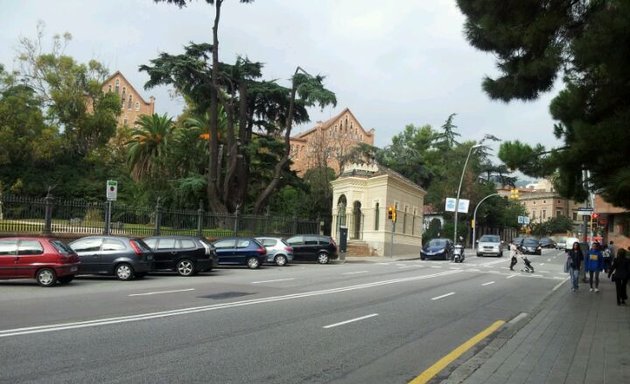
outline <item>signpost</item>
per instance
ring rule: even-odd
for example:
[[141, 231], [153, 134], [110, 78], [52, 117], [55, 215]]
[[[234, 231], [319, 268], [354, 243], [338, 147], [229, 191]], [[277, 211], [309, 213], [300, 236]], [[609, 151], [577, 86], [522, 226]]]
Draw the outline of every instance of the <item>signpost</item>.
[[105, 217], [105, 224], [104, 235], [110, 235], [111, 219], [111, 214], [112, 202], [117, 200], [117, 180], [107, 180], [106, 185], [107, 211]]

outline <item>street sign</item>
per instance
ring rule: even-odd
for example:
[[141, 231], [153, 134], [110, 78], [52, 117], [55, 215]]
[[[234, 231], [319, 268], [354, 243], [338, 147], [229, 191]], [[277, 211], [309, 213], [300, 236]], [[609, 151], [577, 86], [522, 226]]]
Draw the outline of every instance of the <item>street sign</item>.
[[[459, 202], [458, 213], [468, 213], [469, 205], [470, 205], [470, 201], [466, 199], [459, 199]], [[456, 198], [446, 198], [445, 209], [445, 211], [450, 212], [455, 212], [455, 207], [457, 200]]]
[[106, 189], [106, 196], [107, 200], [112, 201], [116, 201], [117, 199], [117, 181], [113, 180], [107, 180]]
[[577, 209], [577, 214], [582, 216], [587, 215], [591, 215], [593, 212], [593, 208], [587, 207], [581, 207]]
[[522, 224], [526, 225], [530, 223], [530, 220], [528, 216], [518, 216], [517, 221], [518, 219], [518, 224]]

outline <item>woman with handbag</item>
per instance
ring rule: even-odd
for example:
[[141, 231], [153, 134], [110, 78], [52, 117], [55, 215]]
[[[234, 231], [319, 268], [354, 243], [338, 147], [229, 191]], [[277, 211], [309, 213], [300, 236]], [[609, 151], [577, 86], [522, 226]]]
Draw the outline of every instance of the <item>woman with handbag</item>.
[[617, 256], [614, 260], [608, 274], [615, 283], [617, 296], [617, 305], [625, 305], [628, 298], [626, 288], [630, 274], [630, 260], [626, 259], [626, 249], [619, 249], [617, 252]]

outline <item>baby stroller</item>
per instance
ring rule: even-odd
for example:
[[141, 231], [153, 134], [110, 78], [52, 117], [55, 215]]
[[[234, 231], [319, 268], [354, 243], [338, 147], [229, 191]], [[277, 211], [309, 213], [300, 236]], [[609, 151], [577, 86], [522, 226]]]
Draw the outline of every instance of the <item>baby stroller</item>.
[[525, 265], [523, 269], [521, 269], [521, 271], [530, 273], [534, 273], [534, 269], [530, 262], [526, 256], [524, 256], [520, 258], [522, 258]]

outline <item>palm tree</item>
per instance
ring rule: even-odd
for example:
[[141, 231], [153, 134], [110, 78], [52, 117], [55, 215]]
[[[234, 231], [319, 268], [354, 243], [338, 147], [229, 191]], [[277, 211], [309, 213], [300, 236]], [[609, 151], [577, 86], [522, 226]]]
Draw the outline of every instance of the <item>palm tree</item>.
[[168, 142], [174, 130], [174, 124], [172, 119], [165, 114], [161, 116], [157, 114], [151, 115], [142, 115], [136, 122], [136, 126], [132, 132], [132, 137], [128, 144], [128, 164], [131, 169], [131, 174], [134, 180], [138, 181], [149, 176], [155, 175], [160, 168], [168, 150]]

